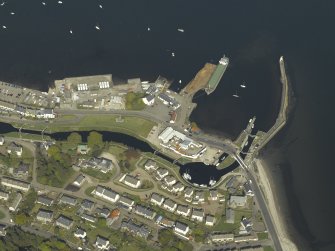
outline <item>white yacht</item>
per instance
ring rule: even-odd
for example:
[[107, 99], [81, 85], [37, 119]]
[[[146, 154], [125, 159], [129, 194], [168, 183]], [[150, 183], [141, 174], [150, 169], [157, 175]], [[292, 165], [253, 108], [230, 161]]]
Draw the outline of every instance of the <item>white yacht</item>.
[[15, 15], [15, 12], [10, 12], [11, 15]]
[[95, 27], [96, 30], [100, 30], [100, 28], [97, 24]]
[[240, 85], [240, 87], [245, 88], [246, 88], [246, 87], [245, 83], [244, 83]]
[[7, 28], [4, 24], [2, 27], [3, 29], [7, 29]]
[[176, 29], [180, 32], [184, 32], [184, 29], [180, 28]]
[[43, 3], [41, 4], [45, 6], [47, 4], [45, 2], [41, 2]]
[[231, 96], [234, 96], [232, 97], [239, 98], [239, 94], [238, 96], [237, 92]]
[[62, 1], [58, 1], [58, 4], [63, 4], [63, 2]]
[[100, 3], [99, 8], [101, 8], [102, 10], [103, 7]]
[[179, 80], [179, 84], [183, 83], [182, 82], [182, 80]]
[[69, 32], [71, 33], [69, 34], [73, 34], [73, 32], [71, 28]]

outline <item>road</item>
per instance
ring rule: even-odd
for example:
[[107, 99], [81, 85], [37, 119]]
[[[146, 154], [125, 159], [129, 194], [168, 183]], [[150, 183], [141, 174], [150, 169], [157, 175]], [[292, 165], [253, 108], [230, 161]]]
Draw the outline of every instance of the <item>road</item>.
[[236, 153], [235, 158], [237, 160], [244, 171], [246, 178], [251, 181], [250, 184], [255, 195], [255, 199], [262, 213], [265, 224], [267, 227], [268, 232], [272, 239], [275, 247], [275, 250], [279, 251], [283, 250], [278, 236], [277, 231], [268, 208], [263, 195], [254, 176], [249, 170], [248, 166], [245, 164], [243, 159], [237, 154]]

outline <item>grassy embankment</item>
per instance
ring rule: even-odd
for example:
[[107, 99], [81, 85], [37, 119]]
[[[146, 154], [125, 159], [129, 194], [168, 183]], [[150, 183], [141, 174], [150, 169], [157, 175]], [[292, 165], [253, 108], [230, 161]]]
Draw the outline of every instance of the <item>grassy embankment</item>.
[[[139, 117], [127, 116], [122, 116], [122, 122], [117, 122], [119, 115], [109, 115], [94, 115], [84, 116], [77, 120], [71, 122], [65, 123], [61, 119], [59, 122], [55, 121], [55, 122], [46, 124], [44, 123], [39, 123], [25, 124], [25, 129], [40, 131], [46, 128], [46, 132], [50, 132], [52, 133], [56, 132], [77, 131], [89, 131], [93, 130], [102, 131], [109, 131], [118, 132], [126, 134], [140, 138], [146, 138], [152, 128], [156, 123]], [[18, 123], [13, 123], [13, 126], [18, 128], [22, 125]]]

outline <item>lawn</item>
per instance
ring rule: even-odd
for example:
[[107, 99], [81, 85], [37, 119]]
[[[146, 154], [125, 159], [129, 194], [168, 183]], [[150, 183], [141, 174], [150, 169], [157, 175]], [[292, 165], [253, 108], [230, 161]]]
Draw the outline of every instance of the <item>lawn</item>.
[[236, 161], [233, 157], [229, 155], [230, 156], [228, 156], [221, 162], [217, 168], [219, 169], [223, 169], [231, 165]]
[[4, 212], [0, 211], [0, 220], [5, 218], [6, 217]]
[[274, 249], [270, 246], [263, 246], [263, 250], [266, 251], [274, 251]]
[[259, 240], [263, 240], [268, 239], [268, 233], [264, 232], [260, 232], [262, 233], [257, 233], [257, 234]]
[[104, 173], [98, 170], [95, 170], [91, 168], [87, 168], [85, 169], [81, 169], [82, 172], [97, 179], [102, 182], [106, 182], [109, 181], [114, 174], [115, 173], [115, 169], [111, 172]]
[[[146, 138], [153, 127], [157, 123], [135, 116], [122, 116], [122, 122], [115, 122], [120, 117], [117, 115], [109, 115], [91, 115], [82, 117], [78, 122], [60, 123], [65, 121], [61, 119], [61, 118], [52, 123], [45, 124], [41, 123], [37, 124], [26, 125], [27, 130], [28, 129], [41, 131], [47, 127], [46, 132], [51, 133], [57, 132], [74, 131], [89, 131], [94, 130], [111, 131], [118, 132], [126, 134], [140, 138]], [[15, 127], [19, 127], [22, 125], [18, 123], [11, 123]]]
[[[42, 140], [42, 138], [41, 134], [37, 134], [21, 133], [21, 134], [18, 132], [9, 132], [2, 135], [6, 136], [4, 137], [9, 137], [25, 139], [32, 140]], [[44, 136], [43, 139], [46, 140], [50, 140], [50, 137], [48, 136]]]
[[225, 223], [226, 219], [223, 215], [220, 220], [214, 225], [213, 231], [228, 232], [232, 232], [239, 229], [240, 223], [239, 221], [234, 223], [234, 224]]
[[95, 186], [90, 186], [92, 187], [88, 187], [85, 191], [85, 194], [90, 197], [92, 197], [92, 194], [93, 190], [97, 187]]

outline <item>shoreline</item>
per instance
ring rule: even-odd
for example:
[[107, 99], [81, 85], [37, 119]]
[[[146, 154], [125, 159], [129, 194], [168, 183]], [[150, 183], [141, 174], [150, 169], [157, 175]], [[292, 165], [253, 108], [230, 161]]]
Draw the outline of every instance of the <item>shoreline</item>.
[[278, 236], [283, 250], [298, 251], [298, 247], [297, 246], [289, 235], [288, 230], [285, 223], [284, 218], [283, 212], [281, 212], [281, 209], [275, 199], [276, 189], [272, 186], [274, 186], [274, 182], [272, 182], [273, 178], [267, 169], [266, 163], [261, 159], [255, 159], [255, 165], [257, 169], [257, 179], [259, 183], [269, 211], [272, 219], [274, 223], [276, 230]]

